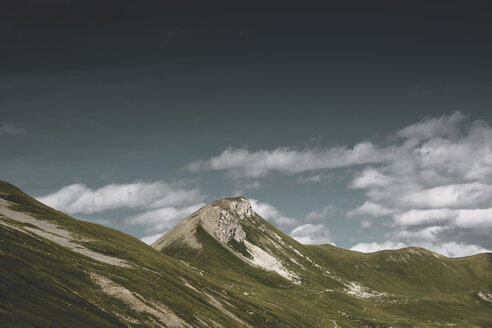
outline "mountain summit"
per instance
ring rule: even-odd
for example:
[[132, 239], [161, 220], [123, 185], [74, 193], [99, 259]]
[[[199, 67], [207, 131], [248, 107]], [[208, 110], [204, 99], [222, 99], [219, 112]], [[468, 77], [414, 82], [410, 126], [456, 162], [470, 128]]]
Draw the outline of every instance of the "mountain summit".
[[249, 201], [241, 196], [236, 198], [224, 198], [213, 202], [203, 207], [182, 221], [174, 228], [151, 245], [156, 249], [161, 250], [171, 245], [181, 244], [193, 248], [200, 248], [203, 246], [197, 241], [196, 234], [196, 230], [199, 225], [212, 236], [218, 240], [226, 244], [233, 240], [237, 242], [242, 242], [247, 235], [242, 228], [240, 221], [250, 220], [254, 221], [257, 215], [253, 210]]
[[186, 218], [151, 247], [128, 235], [106, 227], [74, 219], [37, 201], [10, 184], [0, 181], [0, 327], [245, 327], [373, 327], [431, 328], [436, 327], [492, 327], [492, 254], [481, 254], [465, 258], [451, 259], [420, 248], [411, 248], [365, 254], [342, 249], [329, 245], [302, 245], [275, 228], [257, 214], [245, 198], [227, 198], [212, 202]]
[[242, 197], [219, 199], [203, 207], [188, 217], [152, 244], [154, 248], [163, 252], [173, 254], [187, 254], [189, 259], [194, 256], [203, 257], [210, 251], [202, 247], [206, 241], [202, 241], [204, 233], [211, 237], [232, 255], [252, 266], [276, 273], [288, 280], [295, 283], [299, 283], [299, 278], [293, 271], [288, 269], [288, 264], [285, 263], [288, 256], [299, 257], [291, 250], [296, 250], [291, 245], [287, 246], [284, 241], [288, 239], [290, 244], [297, 243], [276, 229], [263, 219], [253, 210], [249, 201]]

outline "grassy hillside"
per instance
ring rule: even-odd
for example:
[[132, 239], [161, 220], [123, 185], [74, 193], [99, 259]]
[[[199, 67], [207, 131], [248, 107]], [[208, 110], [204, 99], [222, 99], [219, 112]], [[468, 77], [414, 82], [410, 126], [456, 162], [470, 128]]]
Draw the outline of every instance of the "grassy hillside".
[[[458, 259], [449, 259], [425, 250], [415, 248], [366, 254], [344, 250], [329, 245], [317, 246], [304, 246], [279, 231], [255, 214], [254, 220], [240, 220], [248, 246], [242, 241], [221, 242], [199, 223], [192, 232], [201, 248], [188, 247], [186, 243], [174, 242], [159, 251], [121, 232], [94, 224], [73, 219], [38, 202], [11, 185], [0, 181], [0, 327], [311, 327], [492, 327], [492, 303], [486, 300], [492, 292], [492, 254], [484, 254]], [[283, 268], [298, 278], [289, 280], [276, 273], [250, 265], [252, 244], [279, 260]]]
[[[468, 327], [492, 327], [492, 304], [479, 297], [479, 293], [489, 293], [492, 289], [492, 254], [482, 254], [465, 258], [451, 259], [420, 248], [411, 248], [367, 254], [341, 249], [330, 245], [314, 246], [302, 245], [283, 233], [255, 214], [250, 220], [238, 219], [238, 223], [246, 233], [245, 241], [257, 245], [280, 261], [286, 269], [299, 277], [299, 284], [283, 278], [274, 272], [267, 272], [244, 261], [244, 248], [239, 241], [222, 242], [206, 231], [198, 220], [196, 229], [191, 231], [203, 247], [196, 249], [188, 247], [187, 243], [172, 237], [172, 230], [161, 239], [172, 238], [174, 242], [160, 250], [166, 254], [180, 259], [214, 276], [216, 281], [230, 290], [239, 290], [245, 293], [262, 307], [274, 306], [276, 314], [287, 321], [280, 324], [285, 326], [360, 327], [436, 327], [445, 326]], [[227, 210], [222, 200], [211, 204]], [[203, 211], [199, 213], [209, 221], [208, 214]]]
[[[231, 316], [246, 317], [242, 312], [227, 305], [221, 300], [221, 287], [201, 277], [198, 270], [190, 268], [179, 261], [166, 256], [138, 240], [121, 232], [91, 223], [76, 220], [44, 205], [31, 198], [13, 186], [3, 182], [0, 185], [0, 200], [8, 201], [10, 210], [27, 214], [38, 220], [56, 224], [80, 240], [79, 244], [94, 252], [125, 261], [126, 266], [112, 265], [72, 251], [70, 249], [25, 229], [36, 227], [32, 224], [21, 223], [4, 215], [5, 211], [0, 211], [0, 296], [0, 327], [119, 327], [131, 325], [137, 327], [162, 326], [183, 326], [190, 325], [200, 327], [213, 326], [213, 321], [225, 327], [242, 326]], [[102, 283], [110, 284], [106, 291], [101, 287]]]

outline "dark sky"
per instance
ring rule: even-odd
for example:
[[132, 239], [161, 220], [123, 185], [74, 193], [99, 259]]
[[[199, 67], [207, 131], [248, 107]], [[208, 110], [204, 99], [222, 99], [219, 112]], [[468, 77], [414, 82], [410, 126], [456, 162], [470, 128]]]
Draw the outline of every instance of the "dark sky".
[[[343, 178], [335, 184], [298, 185], [299, 176], [263, 176], [260, 188], [241, 187], [253, 183], [212, 171], [192, 173], [185, 169], [190, 162], [215, 157], [228, 148], [256, 151], [292, 147], [296, 149], [325, 149], [344, 145], [351, 147], [364, 140], [382, 144], [391, 142], [394, 132], [427, 117], [440, 117], [460, 110], [469, 120], [492, 121], [492, 4], [488, 1], [368, 1], [230, 2], [75, 0], [15, 0], [0, 3], [0, 178], [16, 184], [35, 195], [45, 195], [70, 184], [82, 184], [94, 190], [112, 183], [123, 184], [138, 181], [180, 181], [187, 188], [198, 188], [209, 200], [240, 191], [250, 197], [275, 205], [284, 215], [297, 218], [328, 204], [339, 203], [344, 210], [335, 215], [336, 223], [324, 222], [330, 230], [343, 229], [342, 239], [335, 242], [346, 247], [364, 239], [381, 241], [382, 231], [356, 232], [359, 222], [348, 220], [342, 214], [364, 200], [363, 192], [348, 191], [347, 185], [354, 171], [330, 172]], [[124, 212], [100, 215], [107, 221]]]

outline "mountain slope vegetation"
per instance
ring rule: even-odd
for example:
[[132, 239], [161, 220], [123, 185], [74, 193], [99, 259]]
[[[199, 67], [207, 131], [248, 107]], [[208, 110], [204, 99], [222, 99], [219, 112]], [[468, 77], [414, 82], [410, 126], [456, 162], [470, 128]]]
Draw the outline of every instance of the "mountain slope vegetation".
[[0, 182], [0, 326], [7, 327], [290, 327], [492, 327], [492, 254], [481, 254], [465, 258], [450, 259], [423, 249], [414, 248], [365, 254], [341, 249], [330, 245], [310, 246], [300, 244], [262, 219], [244, 198], [220, 199], [197, 211], [150, 246], [124, 233], [92, 223], [77, 220], [42, 204], [8, 183]]

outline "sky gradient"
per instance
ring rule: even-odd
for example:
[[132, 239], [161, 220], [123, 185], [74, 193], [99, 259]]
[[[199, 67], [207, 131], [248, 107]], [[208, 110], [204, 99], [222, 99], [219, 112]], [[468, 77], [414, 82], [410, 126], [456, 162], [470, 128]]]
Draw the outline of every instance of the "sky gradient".
[[413, 1], [397, 3], [389, 1], [346, 1], [339, 3], [252, 2], [247, 4], [146, 1], [21, 1], [1, 4], [0, 17], [0, 177], [49, 204], [78, 218], [104, 224], [148, 241], [166, 231], [197, 208], [217, 198], [242, 195], [251, 199], [255, 209], [273, 224], [304, 243], [325, 243], [365, 251], [414, 245], [423, 246], [450, 256], [467, 255], [492, 249], [492, 42], [491, 5], [484, 1]]

